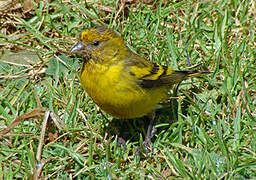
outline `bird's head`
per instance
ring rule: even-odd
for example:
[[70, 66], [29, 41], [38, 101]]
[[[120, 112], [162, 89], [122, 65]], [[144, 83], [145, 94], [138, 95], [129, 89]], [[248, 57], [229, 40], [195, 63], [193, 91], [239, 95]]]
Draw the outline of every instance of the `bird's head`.
[[123, 40], [118, 34], [111, 30], [101, 26], [101, 27], [92, 28], [84, 30], [80, 35], [79, 38], [79, 42], [75, 44], [75, 46], [71, 49], [70, 53], [79, 53], [83, 55], [87, 60], [92, 60], [102, 62], [112, 61], [117, 60], [119, 55], [124, 53], [125, 52], [122, 52], [127, 50], [127, 48]]

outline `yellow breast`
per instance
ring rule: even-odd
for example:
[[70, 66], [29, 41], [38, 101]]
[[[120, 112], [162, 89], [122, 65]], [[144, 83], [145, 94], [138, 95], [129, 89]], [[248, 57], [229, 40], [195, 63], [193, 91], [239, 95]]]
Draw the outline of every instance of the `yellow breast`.
[[127, 119], [130, 118], [135, 118], [143, 116], [150, 112], [155, 108], [156, 104], [160, 102], [166, 95], [167, 89], [163, 88], [163, 89], [158, 88], [146, 89], [140, 87], [135, 81], [129, 73], [123, 73], [123, 64], [112, 65], [110, 66], [106, 66], [92, 62], [85, 63], [84, 69], [81, 75], [81, 83], [83, 87], [86, 91], [92, 98], [95, 103], [103, 110], [114, 117]]

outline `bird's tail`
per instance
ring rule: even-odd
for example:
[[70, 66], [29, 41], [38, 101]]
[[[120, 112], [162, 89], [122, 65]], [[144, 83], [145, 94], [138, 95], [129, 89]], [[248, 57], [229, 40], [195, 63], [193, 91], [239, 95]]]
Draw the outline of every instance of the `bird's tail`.
[[190, 67], [186, 70], [175, 70], [176, 73], [179, 73], [184, 75], [184, 79], [187, 79], [197, 77], [201, 77], [203, 75], [212, 73], [213, 72], [202, 70], [204, 71], [198, 70], [200, 66], [201, 68], [203, 64], [204, 63], [200, 63], [200, 64], [193, 66]]

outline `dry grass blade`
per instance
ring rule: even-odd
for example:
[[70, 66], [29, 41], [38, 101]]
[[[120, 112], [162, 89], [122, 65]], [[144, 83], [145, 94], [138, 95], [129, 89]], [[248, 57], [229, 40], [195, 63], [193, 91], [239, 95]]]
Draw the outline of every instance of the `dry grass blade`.
[[39, 118], [44, 114], [45, 110], [42, 108], [38, 108], [31, 110], [31, 111], [24, 114], [16, 118], [8, 127], [3, 130], [0, 131], [0, 139], [9, 132], [17, 125], [24, 120], [30, 119], [33, 118]]
[[64, 128], [66, 128], [66, 126], [64, 122], [53, 112], [50, 112], [50, 116], [53, 121], [58, 129], [60, 130]]

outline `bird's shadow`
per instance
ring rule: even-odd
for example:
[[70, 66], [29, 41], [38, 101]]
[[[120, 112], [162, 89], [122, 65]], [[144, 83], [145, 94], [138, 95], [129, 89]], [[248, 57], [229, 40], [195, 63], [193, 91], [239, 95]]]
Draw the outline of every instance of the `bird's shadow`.
[[[108, 127], [110, 126], [105, 127], [108, 132], [111, 136], [115, 136], [117, 135], [126, 141], [129, 141], [133, 143], [138, 143], [140, 140], [142, 134], [143, 139], [144, 139], [147, 133], [147, 129], [150, 123], [150, 117], [146, 116], [145, 116], [141, 118], [131, 119], [115, 119], [115, 118], [111, 121], [111, 127]], [[163, 104], [162, 108], [157, 109], [155, 112], [153, 125], [157, 125], [162, 123], [166, 124], [170, 124], [170, 125], [178, 120], [178, 99], [175, 93], [168, 101], [168, 102]], [[188, 97], [185, 97], [182, 104], [181, 109], [182, 114], [187, 114], [186, 110], [189, 105], [190, 105]], [[156, 134], [160, 132], [169, 128], [169, 126], [168, 125], [166, 126], [161, 126], [156, 129]], [[154, 137], [153, 136], [152, 141], [154, 141]], [[110, 128], [113, 126], [114, 126], [114, 128]]]
[[[155, 112], [154, 121], [153, 125], [165, 124], [166, 125], [156, 127], [156, 131], [155, 134], [159, 134], [160, 132], [165, 131], [174, 123], [178, 121], [178, 116], [179, 118], [178, 112], [182, 113], [185, 117], [188, 112], [188, 107], [192, 104], [191, 99], [193, 99], [195, 95], [193, 94], [201, 91], [196, 87], [192, 88], [188, 91], [181, 93], [180, 92], [178, 97], [177, 93], [178, 85], [175, 92], [171, 94], [171, 95], [167, 103], [163, 103], [165, 104], [161, 108], [156, 110]], [[147, 133], [147, 129], [150, 123], [150, 118], [147, 116], [143, 116], [145, 117], [134, 119], [121, 120], [119, 119], [113, 119], [111, 123], [115, 127], [118, 132], [114, 131], [110, 126], [104, 128], [108, 128], [108, 131], [112, 137], [117, 135], [117, 136], [123, 138], [124, 142], [128, 141], [137, 144], [139, 144], [142, 135], [143, 139], [144, 139]], [[180, 102], [178, 98], [181, 94], [182, 95], [182, 99]], [[156, 138], [154, 135], [152, 138], [152, 142], [154, 142], [154, 138]], [[179, 110], [180, 107], [180, 112]]]

